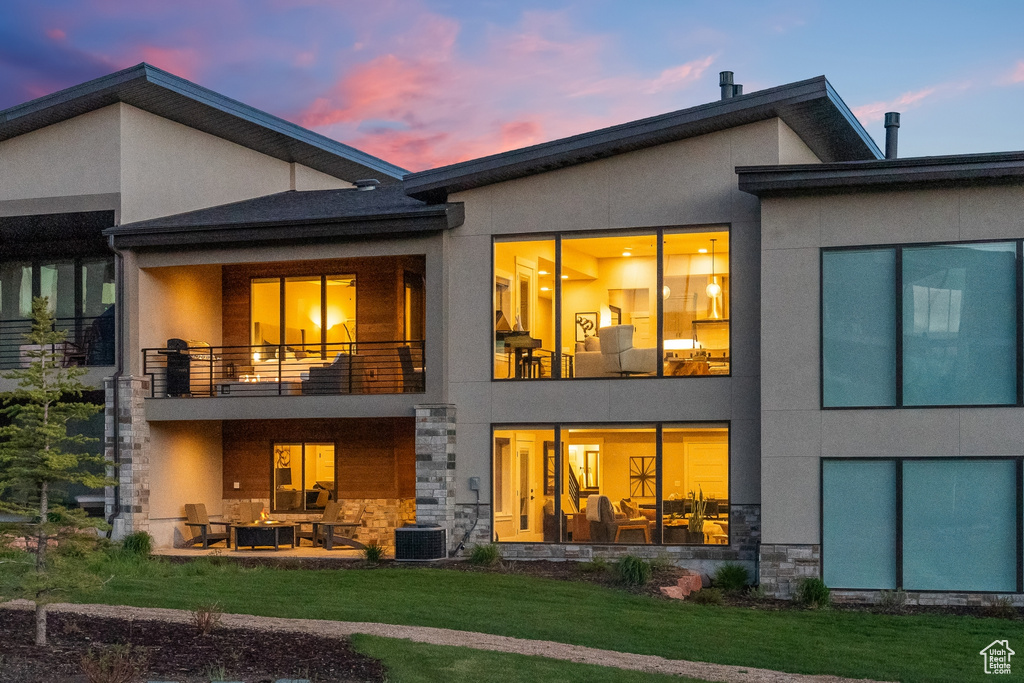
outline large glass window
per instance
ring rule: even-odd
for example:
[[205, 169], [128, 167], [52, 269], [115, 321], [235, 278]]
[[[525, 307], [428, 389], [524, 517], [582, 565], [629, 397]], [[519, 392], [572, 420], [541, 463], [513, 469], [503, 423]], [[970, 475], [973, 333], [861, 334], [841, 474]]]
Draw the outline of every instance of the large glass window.
[[1018, 404], [1018, 362], [1020, 304], [1017, 292], [1020, 266], [1017, 241], [824, 251], [822, 257], [822, 406], [827, 407], [1011, 405]]
[[824, 460], [822, 464], [822, 557], [824, 581], [833, 588], [1011, 592], [1019, 592], [1022, 577], [1018, 541], [1022, 523], [1019, 504], [1024, 493], [1019, 485], [1018, 470], [1024, 466], [1020, 458], [923, 458], [897, 459]]
[[889, 460], [828, 460], [822, 463], [822, 532], [823, 579], [830, 587], [856, 589], [893, 589], [897, 587], [897, 535], [898, 523], [896, 486], [898, 462]]
[[323, 509], [328, 501], [335, 500], [335, 446], [330, 443], [273, 443], [273, 510], [280, 512], [297, 512]]
[[[251, 281], [251, 342], [253, 346], [272, 345], [286, 345], [291, 354], [332, 356], [356, 340], [356, 288], [354, 275], [273, 278], [256, 278]], [[253, 354], [274, 354], [273, 350], [263, 350]]]
[[1015, 404], [1017, 400], [1016, 339], [1017, 335], [1016, 270], [1016, 243], [990, 243], [903, 248], [903, 405]]
[[[699, 425], [636, 425], [622, 426], [566, 425], [557, 430], [552, 426], [494, 429], [492, 496], [495, 541], [508, 542], [561, 542], [604, 544], [657, 544], [664, 537], [664, 544], [728, 544], [729, 532], [729, 484], [728, 429], [724, 424]], [[694, 519], [693, 495], [698, 500], [698, 519]]]
[[555, 242], [551, 239], [497, 242], [494, 246], [494, 377], [498, 379], [554, 377], [552, 362], [555, 358], [555, 323], [554, 319], [555, 267]]
[[66, 352], [71, 363], [91, 365], [112, 365], [114, 361], [115, 307], [114, 266], [113, 255], [88, 258], [33, 262], [9, 262], [0, 264], [0, 367], [12, 367], [22, 362], [20, 348], [24, 343], [23, 335], [28, 331], [32, 297], [47, 296], [58, 329], [67, 332]]
[[728, 374], [730, 366], [730, 284], [729, 233], [725, 231], [713, 232], [666, 232], [663, 236], [663, 285], [660, 292], [664, 315], [664, 375], [673, 376]]
[[903, 463], [903, 587], [911, 590], [1017, 591], [1017, 529], [1018, 521], [1016, 463], [1012, 460], [911, 460]]
[[492, 487], [494, 523], [494, 536], [496, 540], [527, 542], [553, 542], [559, 538], [559, 527], [556, 520], [554, 498], [554, 431], [550, 429], [523, 428], [519, 429], [495, 430], [494, 435], [494, 461]]
[[[633, 231], [610, 235], [575, 234], [533, 239], [499, 240], [494, 243], [494, 375], [495, 379], [572, 378], [613, 378], [728, 374], [730, 365], [730, 284], [728, 231]], [[662, 341], [665, 354], [659, 359], [658, 344]]]
[[824, 252], [822, 260], [823, 399], [826, 406], [843, 407], [896, 406], [896, 303], [894, 294], [896, 255], [893, 249]]

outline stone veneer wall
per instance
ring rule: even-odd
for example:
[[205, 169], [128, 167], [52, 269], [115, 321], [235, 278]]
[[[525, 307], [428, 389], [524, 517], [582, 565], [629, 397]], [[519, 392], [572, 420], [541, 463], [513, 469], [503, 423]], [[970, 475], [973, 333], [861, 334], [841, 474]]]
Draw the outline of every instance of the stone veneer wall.
[[667, 559], [674, 564], [709, 575], [722, 563], [731, 562], [745, 565], [753, 577], [760, 543], [760, 505], [730, 505], [730, 545], [648, 545], [612, 544], [608, 545], [539, 543], [500, 543], [502, 556], [509, 559], [532, 559], [588, 561], [596, 557], [612, 559], [630, 554], [649, 559]]
[[799, 581], [805, 578], [820, 578], [820, 544], [763, 544], [760, 550], [760, 584], [767, 596], [783, 599], [791, 598]]
[[[1003, 594], [947, 592], [939, 593], [928, 592], [906, 591], [906, 605], [939, 606], [957, 606], [980, 607], [999, 604], [1008, 599], [1015, 607], [1024, 607], [1024, 594], [1008, 593]], [[834, 602], [853, 604], [874, 604], [880, 602], [882, 598], [882, 591], [864, 590], [833, 590], [831, 594]]]
[[423, 404], [415, 407], [416, 421], [415, 449], [416, 455], [416, 523], [442, 526], [449, 530], [448, 537], [449, 548], [454, 547], [456, 509], [455, 502], [456, 431], [455, 424], [455, 406], [448, 404]]
[[[359, 506], [365, 506], [360, 528], [354, 538], [365, 545], [374, 542], [384, 547], [389, 554], [394, 553], [394, 529], [415, 522], [416, 512], [415, 500], [410, 498], [397, 498], [367, 499], [349, 498], [342, 501], [342, 515], [346, 518], [353, 518], [358, 512]], [[317, 512], [285, 513], [277, 512], [271, 514], [273, 519], [291, 522], [308, 523], [320, 520], [321, 514]], [[237, 519], [240, 499], [223, 499], [224, 520]], [[252, 498], [247, 501], [261, 503], [266, 511], [270, 509], [270, 498]]]
[[[114, 521], [113, 537], [117, 539], [136, 531], [149, 531], [150, 461], [150, 436], [148, 423], [145, 418], [143, 399], [150, 396], [150, 379], [122, 376], [118, 380], [116, 389], [119, 401], [118, 412], [114, 413], [114, 379], [109, 377], [104, 380], [105, 402], [105, 422], [104, 455], [109, 464], [108, 475], [117, 479], [120, 499], [120, 513]], [[114, 487], [107, 487], [105, 494], [105, 511], [108, 519], [115, 513]], [[115, 420], [119, 431], [117, 443], [114, 438]], [[114, 462], [120, 462], [116, 468]]]
[[[455, 510], [455, 520], [452, 532], [453, 538], [449, 544], [452, 549], [457, 548], [460, 543], [464, 543], [464, 550], [459, 554], [468, 555], [474, 545], [485, 545], [491, 543], [492, 539], [491, 528], [491, 508], [489, 504], [482, 503], [478, 506], [474, 504], [457, 504]], [[467, 539], [466, 534], [471, 531]]]

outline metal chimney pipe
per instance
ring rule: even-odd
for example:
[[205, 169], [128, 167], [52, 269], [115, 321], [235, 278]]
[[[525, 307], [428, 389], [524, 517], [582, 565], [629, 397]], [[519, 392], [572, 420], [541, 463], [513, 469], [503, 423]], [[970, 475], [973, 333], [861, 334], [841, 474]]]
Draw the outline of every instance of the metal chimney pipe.
[[887, 112], [884, 116], [884, 126], [886, 131], [885, 154], [885, 159], [897, 159], [898, 135], [898, 130], [900, 126], [900, 113], [896, 112]]
[[727, 99], [733, 97], [734, 91], [733, 79], [734, 75], [732, 71], [721, 71], [720, 75], [721, 99]]
[[733, 96], [739, 96], [743, 94], [743, 85], [741, 84], [737, 84], [733, 86]]

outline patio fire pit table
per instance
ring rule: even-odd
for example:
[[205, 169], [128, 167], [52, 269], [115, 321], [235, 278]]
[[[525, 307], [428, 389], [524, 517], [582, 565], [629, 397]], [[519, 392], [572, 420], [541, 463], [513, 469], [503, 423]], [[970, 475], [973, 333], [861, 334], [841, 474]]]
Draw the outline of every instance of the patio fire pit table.
[[288, 545], [295, 548], [295, 523], [282, 522], [258, 523], [236, 524], [232, 525], [235, 537], [235, 550], [243, 546], [253, 550], [257, 547], [264, 546], [271, 546], [278, 551], [281, 545]]

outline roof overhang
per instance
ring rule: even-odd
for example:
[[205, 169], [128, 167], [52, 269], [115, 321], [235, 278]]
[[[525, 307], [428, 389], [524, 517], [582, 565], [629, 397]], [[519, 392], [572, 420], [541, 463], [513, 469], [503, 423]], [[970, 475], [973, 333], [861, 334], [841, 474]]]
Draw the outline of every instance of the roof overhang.
[[848, 163], [736, 167], [740, 190], [762, 197], [785, 195], [848, 192], [877, 189], [900, 189], [988, 184], [1024, 183], [1024, 152], [923, 157]]
[[820, 159], [828, 162], [878, 159], [884, 156], [870, 136], [824, 77], [814, 78], [575, 136], [405, 176], [405, 188], [408, 195], [429, 202], [446, 201], [448, 194], [579, 164], [628, 152], [774, 118], [781, 118], [808, 146]]
[[170, 120], [216, 136], [287, 162], [296, 162], [330, 175], [350, 181], [363, 178], [377, 178], [384, 184], [397, 183], [407, 171], [366, 153], [239, 102], [147, 64], [142, 64], [0, 111], [0, 142], [119, 102], [125, 103]]
[[[188, 249], [210, 246], [301, 243], [338, 240], [392, 238], [438, 232], [460, 226], [464, 220], [464, 206], [460, 203], [428, 205], [403, 196], [399, 187], [369, 191], [354, 190], [292, 191], [170, 216], [107, 228], [104, 232], [114, 249]], [[389, 196], [400, 198], [399, 202], [389, 202]]]

